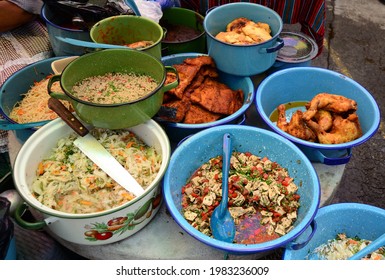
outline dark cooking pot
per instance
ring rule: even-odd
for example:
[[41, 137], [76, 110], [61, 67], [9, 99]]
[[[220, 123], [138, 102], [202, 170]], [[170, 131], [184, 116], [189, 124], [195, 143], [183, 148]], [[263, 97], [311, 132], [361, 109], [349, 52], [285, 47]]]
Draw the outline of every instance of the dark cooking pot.
[[[167, 71], [176, 72], [175, 68], [168, 66], [165, 67], [160, 61], [153, 56], [140, 51], [128, 49], [109, 49], [84, 55], [70, 62], [60, 75], [56, 75], [51, 78], [48, 84], [48, 90], [50, 95], [55, 98], [62, 99], [70, 101], [76, 113], [83, 121], [96, 127], [115, 129], [128, 128], [145, 122], [153, 117], [158, 111], [163, 101], [164, 92], [176, 87], [179, 81], [164, 85]], [[102, 75], [113, 72], [124, 73], [132, 73], [150, 76], [158, 82], [157, 87], [145, 96], [137, 100], [130, 102], [115, 104], [98, 104], [82, 100], [75, 97], [71, 93], [74, 85], [86, 78], [93, 76]], [[59, 80], [64, 93], [52, 92], [51, 87], [54, 82]]]
[[[180, 53], [190, 53], [188, 52], [206, 53], [206, 33], [203, 27], [203, 23], [204, 17], [200, 14], [192, 10], [177, 7], [173, 7], [163, 11], [163, 15], [160, 21], [160, 25], [167, 30], [166, 35], [162, 42], [162, 52], [163, 56]], [[179, 31], [182, 31], [186, 28], [187, 33], [182, 36], [180, 35], [172, 35]], [[189, 33], [195, 31], [193, 35]], [[171, 37], [176, 37], [175, 39]]]

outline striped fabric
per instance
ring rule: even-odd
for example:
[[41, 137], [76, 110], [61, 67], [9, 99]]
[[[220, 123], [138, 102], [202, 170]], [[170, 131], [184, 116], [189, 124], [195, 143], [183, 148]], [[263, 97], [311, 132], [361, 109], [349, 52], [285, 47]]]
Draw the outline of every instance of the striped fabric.
[[326, 9], [326, 0], [181, 0], [181, 6], [187, 8], [192, 9], [204, 15], [209, 8], [229, 3], [240, 2], [248, 2], [260, 4], [271, 8], [279, 14], [285, 24], [292, 24], [301, 23], [301, 32], [302, 32], [312, 37], [316, 42], [319, 48], [318, 56], [322, 52], [324, 35], [325, 33]]

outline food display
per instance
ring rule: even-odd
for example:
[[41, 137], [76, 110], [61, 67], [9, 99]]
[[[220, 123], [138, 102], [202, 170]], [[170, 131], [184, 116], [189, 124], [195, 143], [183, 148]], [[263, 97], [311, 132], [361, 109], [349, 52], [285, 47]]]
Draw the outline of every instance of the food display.
[[[236, 233], [234, 243], [247, 244], [261, 243], [278, 238], [284, 235], [292, 229], [297, 217], [297, 211], [300, 206], [300, 197], [297, 193], [298, 187], [290, 176], [285, 168], [265, 157], [261, 158], [248, 152], [233, 152], [230, 160], [228, 205], [231, 216], [235, 219]], [[210, 225], [210, 218], [215, 208], [219, 205], [222, 198], [222, 156], [217, 156], [200, 166], [182, 188], [182, 212], [186, 220], [195, 228], [208, 236], [212, 236]]]
[[220, 32], [215, 36], [218, 40], [231, 44], [241, 45], [245, 45], [256, 44], [264, 42], [272, 38], [271, 34], [271, 30], [269, 24], [262, 22], [255, 22], [249, 19], [244, 17], [240, 17], [230, 22], [226, 27], [226, 31]]
[[[99, 212], [119, 206], [135, 198], [136, 197], [118, 184], [96, 165], [72, 143], [78, 137], [75, 133], [60, 139], [50, 155], [40, 162], [37, 171], [37, 175], [31, 186], [31, 191], [38, 201], [51, 208], [62, 212], [78, 214]], [[162, 161], [162, 157], [154, 148], [147, 145], [132, 132], [125, 130], [112, 130], [95, 128], [90, 131], [95, 137], [130, 173], [144, 189], [151, 184], [159, 172]]]
[[[162, 106], [171, 110], [172, 114], [159, 116], [164, 120], [174, 122], [192, 124], [205, 123], [212, 122], [234, 113], [241, 108], [244, 102], [244, 92], [240, 89], [234, 90], [218, 80], [219, 75], [214, 61], [211, 57], [202, 55], [194, 58], [187, 58], [180, 64], [173, 65], [177, 71], [179, 78], [179, 85], [165, 93]], [[177, 78], [175, 73], [167, 73], [166, 84], [176, 80]]]
[[[305, 259], [315, 259], [313, 258], [324, 260], [345, 260], [349, 258], [359, 251], [363, 249], [372, 242], [358, 237], [348, 237], [345, 233], [337, 234], [336, 238], [330, 240], [314, 249]], [[385, 260], [385, 247], [380, 247], [380, 248], [369, 254], [361, 260]]]
[[116, 104], [130, 102], [137, 100], [151, 93], [159, 84], [151, 77], [147, 75], [141, 75], [130, 73], [107, 73], [103, 75], [93, 76], [86, 78], [75, 84], [72, 88], [72, 94], [79, 99], [90, 102], [100, 104]]
[[[34, 83], [34, 84], [24, 95], [23, 99], [15, 104], [14, 108], [10, 111], [10, 118], [16, 122], [22, 124], [47, 120], [51, 120], [55, 119], [59, 116], [48, 107], [48, 100], [50, 97], [47, 90], [47, 86], [49, 79], [52, 76], [47, 76], [46, 78], [40, 81]], [[52, 87], [56, 92], [62, 92], [59, 82], [55, 82]], [[66, 101], [61, 101], [68, 109], [72, 110], [70, 103]]]
[[286, 104], [281, 104], [277, 107], [278, 115], [277, 126], [284, 131], [294, 136], [307, 141], [325, 144], [337, 144], [352, 141], [362, 136], [362, 131], [357, 113], [357, 103], [353, 100], [340, 95], [325, 93], [319, 93], [309, 102], [305, 104], [306, 111], [296, 110], [292, 115], [289, 122], [287, 121], [286, 110]]

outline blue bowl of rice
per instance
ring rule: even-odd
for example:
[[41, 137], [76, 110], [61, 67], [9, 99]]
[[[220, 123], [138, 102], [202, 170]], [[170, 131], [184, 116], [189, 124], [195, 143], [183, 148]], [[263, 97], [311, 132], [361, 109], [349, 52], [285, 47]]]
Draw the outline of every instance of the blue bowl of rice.
[[[175, 142], [179, 142], [183, 139], [204, 129], [225, 124], [238, 124], [242, 125], [245, 121], [245, 114], [247, 110], [253, 102], [255, 95], [255, 89], [252, 80], [248, 77], [243, 77], [235, 76], [222, 72], [218, 70], [219, 76], [219, 80], [234, 90], [238, 89], [242, 89], [244, 94], [244, 102], [242, 106], [239, 110], [232, 114], [218, 120], [212, 122], [196, 124], [189, 124], [165, 121], [161, 119], [156, 119], [165, 130], [171, 141]], [[196, 53], [182, 53], [180, 54], [175, 54], [163, 57], [162, 62], [164, 65], [169, 66], [182, 63], [187, 58], [193, 58], [208, 54]]]

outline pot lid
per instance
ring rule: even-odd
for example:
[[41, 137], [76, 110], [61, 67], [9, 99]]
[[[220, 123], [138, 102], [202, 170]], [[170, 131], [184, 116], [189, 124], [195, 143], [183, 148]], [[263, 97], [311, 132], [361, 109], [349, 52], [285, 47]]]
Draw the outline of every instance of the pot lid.
[[318, 47], [313, 39], [304, 34], [300, 33], [288, 32], [280, 32], [280, 38], [284, 41], [284, 45], [279, 51], [276, 59], [281, 62], [298, 63], [310, 60], [316, 56], [318, 52]]

